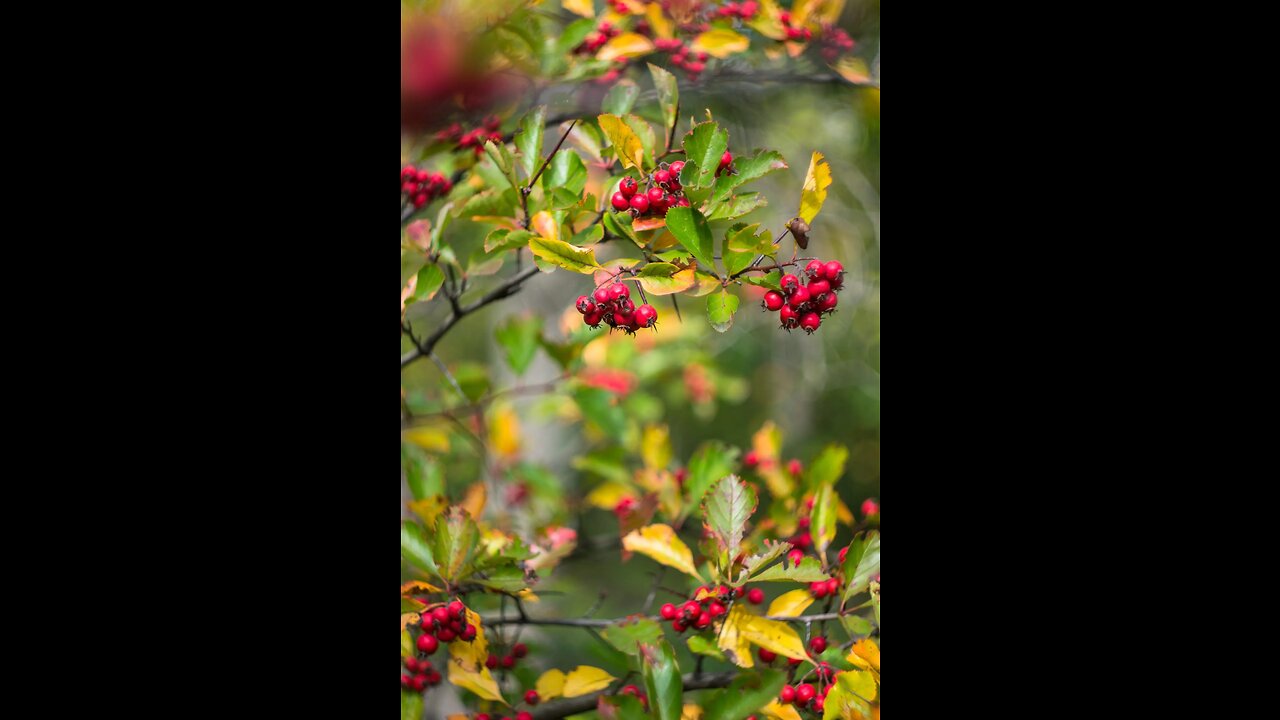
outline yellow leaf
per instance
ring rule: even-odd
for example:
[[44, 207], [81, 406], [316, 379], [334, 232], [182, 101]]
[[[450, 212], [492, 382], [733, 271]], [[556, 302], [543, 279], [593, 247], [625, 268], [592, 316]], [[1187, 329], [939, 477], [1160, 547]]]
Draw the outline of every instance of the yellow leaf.
[[562, 0], [562, 7], [568, 11], [586, 18], [594, 18], [595, 14], [592, 0]]
[[551, 669], [542, 674], [536, 682], [535, 689], [539, 696], [541, 701], [549, 700], [561, 696], [566, 680], [566, 676], [560, 669]]
[[417, 427], [404, 431], [402, 438], [430, 452], [446, 453], [449, 449], [449, 432], [442, 426], [431, 425]]
[[665, 469], [671, 460], [671, 449], [668, 426], [664, 425], [647, 425], [644, 430], [641, 445], [641, 454], [646, 466], [653, 469]]
[[623, 545], [628, 551], [641, 553], [662, 564], [676, 569], [696, 578], [701, 579], [693, 563], [691, 551], [670, 526], [663, 524], [654, 524], [633, 531], [623, 538]]
[[655, 48], [653, 42], [645, 36], [634, 33], [621, 33], [613, 38], [598, 52], [596, 57], [601, 60], [612, 61], [620, 57], [628, 59], [653, 52]]
[[860, 668], [873, 670], [878, 676], [880, 672], [880, 651], [874, 640], [865, 638], [853, 644], [851, 651], [846, 660]]
[[749, 614], [743, 609], [741, 604], [735, 604], [725, 619], [717, 640], [718, 646], [730, 661], [744, 668], [754, 667], [754, 663], [749, 642], [740, 634], [740, 626], [743, 621], [749, 618]]
[[701, 706], [694, 704], [685, 704], [682, 708], [681, 720], [700, 720], [703, 714], [703, 709]]
[[808, 24], [809, 17], [824, 0], [798, 0], [793, 4], [792, 15], [792, 24], [796, 27], [802, 27]]
[[798, 617], [811, 605], [814, 599], [811, 593], [806, 589], [797, 589], [780, 596], [771, 603], [766, 614], [772, 616]]
[[634, 496], [634, 491], [626, 485], [610, 481], [598, 486], [587, 495], [585, 499], [588, 504], [601, 509], [612, 511], [623, 497], [630, 495]]
[[479, 615], [468, 607], [465, 610], [466, 622], [476, 628], [476, 637], [470, 642], [466, 642], [456, 639], [449, 643], [450, 664], [457, 663], [463, 670], [474, 671], [485, 670], [484, 664], [489, 654], [486, 639]]
[[530, 229], [545, 238], [553, 240], [559, 240], [559, 227], [551, 213], [544, 210], [537, 213], [531, 218]]
[[455, 714], [447, 716], [446, 720], [470, 720], [470, 716], [465, 714]]
[[420, 620], [420, 614], [415, 612], [416, 613], [403, 613], [401, 618], [402, 622], [402, 632], [410, 625], [417, 624]]
[[576, 697], [604, 689], [616, 678], [605, 671], [601, 669], [589, 666], [579, 666], [569, 673], [565, 678], [562, 690], [563, 697]]
[[841, 673], [839, 677], [839, 685], [859, 698], [869, 702], [875, 700], [877, 683], [872, 673], [856, 670], [850, 670]]
[[623, 163], [624, 167], [641, 167], [644, 152], [642, 141], [622, 118], [611, 114], [602, 114], [597, 117], [602, 131], [615, 149], [617, 156]]
[[845, 0], [824, 0], [815, 14], [826, 24], [835, 24], [840, 17], [846, 4]]
[[837, 518], [839, 522], [849, 526], [853, 526], [855, 521], [854, 515], [848, 506], [842, 500], [837, 497], [838, 504], [837, 507]]
[[824, 160], [824, 156], [819, 152], [814, 151], [812, 155], [810, 164], [802, 190], [802, 196], [799, 215], [807, 223], [811, 224], [823, 205], [827, 194], [827, 188], [832, 182], [830, 167]]
[[[743, 610], [745, 618], [740, 618], [737, 624], [740, 635], [751, 643], [765, 648], [779, 655], [802, 660], [807, 659], [808, 655], [802, 640], [797, 633], [785, 622], [769, 620], [763, 617], [753, 615]], [[740, 609], [742, 605], [735, 605], [735, 609]]]
[[448, 506], [448, 499], [441, 494], [407, 502], [409, 509], [423, 519], [427, 527], [433, 527], [436, 519]]
[[501, 456], [510, 459], [519, 453], [520, 449], [521, 430], [518, 416], [512, 407], [505, 405], [491, 413], [491, 421], [489, 437], [491, 448]]
[[749, 46], [749, 39], [732, 30], [721, 28], [716, 28], [700, 34], [691, 44], [693, 51], [698, 52], [705, 52], [714, 57], [723, 59], [735, 53], [747, 50]]
[[479, 519], [485, 507], [487, 496], [486, 488], [484, 482], [476, 482], [468, 488], [460, 505], [473, 519]]
[[448, 678], [451, 683], [472, 692], [483, 699], [499, 702], [505, 705], [508, 704], [502, 696], [495, 680], [488, 669], [482, 666], [478, 671], [466, 669], [457, 662], [455, 658], [451, 658], [448, 664]]
[[646, 16], [653, 32], [660, 38], [669, 39], [674, 37], [674, 24], [663, 12], [660, 3], [651, 3], [646, 6], [645, 10]]
[[829, 66], [836, 72], [845, 79], [854, 84], [867, 84], [871, 79], [870, 72], [865, 62], [858, 58], [851, 56], [846, 56], [839, 59], [836, 64]]
[[414, 580], [406, 583], [401, 586], [401, 595], [406, 596], [417, 593], [426, 592], [441, 592], [441, 589], [429, 583], [419, 580]]
[[765, 716], [773, 720], [801, 720], [801, 716], [792, 704], [782, 705], [775, 699], [762, 709]]

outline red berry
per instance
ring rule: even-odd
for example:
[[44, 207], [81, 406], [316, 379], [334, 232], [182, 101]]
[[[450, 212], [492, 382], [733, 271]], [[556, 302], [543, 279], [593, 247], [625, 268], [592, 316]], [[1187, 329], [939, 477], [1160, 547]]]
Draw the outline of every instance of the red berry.
[[679, 197], [672, 205], [672, 207], [690, 207], [689, 200], [685, 197]]
[[538, 704], [539, 700], [539, 696], [535, 690], [530, 690], [525, 693], [524, 698], [525, 703], [532, 706]]
[[426, 205], [429, 200], [429, 196], [425, 193], [421, 193], [414, 196], [413, 200], [413, 204], [416, 208], [420, 208]]
[[630, 204], [632, 209], [637, 213], [641, 215], [645, 214], [649, 209], [650, 202], [647, 195], [638, 193], [630, 199]]
[[747, 594], [747, 599], [751, 604], [755, 604], [757, 605], [762, 603], [764, 599], [764, 592], [759, 588], [752, 588]]
[[805, 286], [799, 286], [790, 294], [789, 303], [793, 308], [798, 308], [802, 305], [810, 300], [810, 292]]
[[585, 314], [595, 309], [595, 304], [589, 296], [582, 295], [577, 298], [575, 303], [575, 307], [581, 314]]
[[486, 660], [485, 664], [487, 668], [491, 670], [497, 668], [499, 664], [499, 660], [498, 656], [490, 654]]
[[[784, 305], [779, 312], [780, 320], [783, 327], [789, 329], [799, 326], [799, 319], [795, 309], [788, 305]], [[794, 553], [800, 551], [792, 551]]]
[[511, 655], [503, 656], [500, 662], [501, 666], [505, 669], [509, 669], [514, 667], [516, 658]]
[[657, 310], [650, 305], [646, 304], [639, 307], [635, 313], [635, 321], [642, 327], [653, 327], [657, 321]]
[[609, 303], [612, 299], [610, 291], [607, 287], [599, 287], [593, 293], [593, 297], [596, 303], [602, 305]]
[[448, 605], [448, 612], [451, 617], [456, 619], [464, 617], [465, 613], [465, 607], [462, 602], [455, 600]]
[[434, 686], [439, 684], [443, 679], [442, 675], [438, 672], [433, 670], [427, 674], [427, 684]]
[[612, 196], [611, 201], [612, 206], [617, 212], [626, 211], [630, 206], [630, 202], [627, 197], [621, 192], [617, 192]]
[[785, 301], [782, 295], [775, 291], [768, 291], [765, 295], [762, 304], [764, 308], [770, 311], [777, 311], [782, 307]]
[[791, 21], [791, 15], [789, 11], [784, 11], [780, 13], [779, 18], [783, 25], [789, 25]]
[[725, 614], [727, 610], [725, 606], [718, 602], [712, 602], [709, 607], [709, 611], [713, 617], [719, 617]]
[[827, 586], [825, 581], [818, 581], [810, 584], [810, 590], [814, 597], [820, 599], [827, 596]]
[[412, 181], [402, 183], [402, 193], [413, 195], [417, 189], [417, 183]]
[[408, 674], [402, 674], [401, 679], [401, 684], [404, 689], [408, 690], [412, 690], [412, 676]]
[[659, 170], [654, 173], [653, 179], [656, 184], [664, 186], [668, 185], [671, 179], [671, 172], [668, 170]]
[[491, 720], [491, 716], [486, 713], [478, 713], [474, 718], [474, 720]]
[[584, 324], [585, 324], [594, 328], [598, 326], [602, 320], [605, 313], [600, 309], [593, 309], [584, 315]]
[[672, 629], [678, 633], [682, 633], [686, 630], [688, 626], [686, 622], [682, 618], [678, 618], [672, 621]]
[[671, 205], [671, 200], [670, 196], [664, 195], [656, 199], [651, 199], [651, 212], [656, 215], [665, 216], [667, 211]]
[[427, 684], [427, 676], [423, 674], [418, 674], [413, 677], [411, 682], [413, 690], [420, 692], [426, 688]]
[[816, 654], [820, 654], [826, 650], [827, 646], [827, 641], [825, 637], [821, 636], [815, 636], [810, 639], [810, 649]]
[[801, 664], [802, 660], [797, 658], [788, 658], [788, 665], [793, 667]]
[[838, 556], [838, 560], [841, 565], [843, 565], [846, 559], [848, 553], [849, 547], [845, 546], [847, 547], [841, 549]]
[[790, 294], [792, 293], [800, 287], [800, 281], [794, 274], [788, 274], [781, 277], [779, 284], [785, 293]]
[[521, 711], [516, 714], [515, 720], [533, 720], [532, 714], [526, 711]]
[[744, 465], [748, 468], [755, 468], [759, 462], [757, 453], [754, 450], [747, 453], [744, 458]]
[[802, 530], [809, 530], [811, 522], [809, 517], [804, 516], [798, 519], [798, 527]]
[[[628, 199], [635, 194], [638, 187], [636, 180], [630, 177], [625, 177], [620, 182], [619, 188], [622, 195]], [[618, 208], [622, 210], [626, 208]]]
[[809, 548], [812, 543], [812, 536], [808, 531], [803, 533], [799, 534], [790, 540], [792, 545], [803, 550]]
[[827, 586], [827, 591], [828, 595], [834, 596], [838, 593], [840, 586], [840, 581], [836, 578], [831, 578], [826, 582]]
[[516, 658], [523, 658], [527, 656], [528, 652], [527, 644], [522, 643], [516, 643], [512, 648], [512, 655]]
[[788, 473], [797, 478], [801, 476], [803, 472], [803, 464], [797, 459], [791, 459], [788, 464]]
[[815, 697], [816, 693], [816, 689], [810, 683], [805, 683], [798, 686], [795, 690], [795, 699], [801, 704], [807, 703]]
[[458, 637], [465, 642], [470, 642], [475, 639], [477, 632], [475, 627], [468, 623]]
[[825, 709], [825, 697], [818, 697], [813, 700], [812, 707], [815, 713], [822, 715]]
[[779, 699], [782, 704], [789, 704], [793, 702], [796, 696], [795, 689], [789, 685], [785, 685], [781, 688]]
[[840, 262], [833, 260], [824, 265], [823, 272], [823, 277], [834, 284], [844, 270]]
[[703, 629], [707, 627], [711, 624], [713, 619], [711, 614], [708, 612], [702, 612], [698, 617], [694, 624], [697, 629]]
[[807, 333], [811, 333], [818, 329], [822, 321], [816, 312], [811, 312], [804, 315], [801, 319], [801, 326]]
[[696, 615], [701, 612], [701, 605], [696, 601], [690, 601], [684, 603], [683, 610], [684, 614], [697, 616]]
[[448, 611], [443, 605], [432, 610], [431, 615], [432, 619], [443, 625], [449, 622], [450, 618]]
[[[689, 73], [696, 74], [702, 72], [705, 68], [705, 62], [701, 60], [698, 61], [687, 63], [685, 68]], [[725, 167], [727, 165], [722, 161], [721, 167]], [[731, 157], [727, 151], [725, 155], [727, 157]]]
[[811, 296], [816, 297], [828, 292], [830, 289], [830, 282], [823, 279], [819, 279], [815, 280], [811, 280], [807, 286], [807, 288]]
[[673, 620], [678, 616], [679, 612], [673, 604], [669, 603], [663, 605], [660, 611], [661, 617], [666, 620]]
[[869, 517], [880, 514], [880, 508], [877, 502], [873, 499], [869, 498], [862, 503], [861, 510], [864, 516]]
[[424, 633], [417, 638], [417, 646], [418, 650], [429, 655], [434, 653], [438, 649], [439, 643], [436, 637]]
[[614, 311], [613, 318], [617, 327], [630, 327], [634, 321], [634, 317], [633, 313], [624, 311]]
[[684, 161], [677, 161], [670, 164], [668, 169], [671, 176], [678, 180], [679, 176], [680, 176], [685, 165]]
[[836, 294], [832, 292], [829, 292], [819, 296], [817, 304], [819, 312], [828, 312], [834, 309], [838, 302], [838, 298]]
[[733, 157], [730, 151], [726, 150], [722, 156], [719, 165], [720, 168], [724, 168], [730, 165], [733, 161]]
[[418, 672], [419, 668], [417, 659], [413, 657], [410, 657], [405, 659], [404, 663], [405, 667], [410, 673], [414, 673]]
[[401, 177], [402, 181], [413, 181], [416, 177], [416, 169], [412, 166], [405, 166], [402, 170]]
[[447, 643], [453, 641], [458, 635], [451, 629], [446, 627], [439, 630], [437, 634], [439, 641]]
[[765, 648], [761, 647], [758, 652], [758, 655], [761, 661], [767, 663], [771, 663], [776, 659], [777, 655], [771, 651], [770, 651]]
[[639, 687], [633, 684], [625, 685], [621, 690], [619, 694], [626, 695], [638, 696], [640, 693]]

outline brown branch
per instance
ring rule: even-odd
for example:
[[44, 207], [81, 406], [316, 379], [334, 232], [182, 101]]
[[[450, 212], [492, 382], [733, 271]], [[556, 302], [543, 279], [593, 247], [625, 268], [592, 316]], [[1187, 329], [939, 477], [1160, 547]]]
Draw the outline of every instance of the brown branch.
[[535, 265], [510, 278], [477, 301], [454, 312], [429, 336], [420, 342], [411, 336], [410, 337], [416, 348], [402, 356], [401, 369], [424, 356], [430, 355], [435, 346], [444, 335], [464, 317], [491, 303], [505, 298], [517, 292], [523, 282], [540, 272]]

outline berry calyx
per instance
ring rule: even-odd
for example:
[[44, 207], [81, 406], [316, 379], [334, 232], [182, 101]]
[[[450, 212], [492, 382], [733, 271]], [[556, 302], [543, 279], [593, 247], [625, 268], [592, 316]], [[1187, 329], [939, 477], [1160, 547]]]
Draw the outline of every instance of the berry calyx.
[[759, 588], [752, 588], [747, 594], [746, 599], [752, 604], [758, 605], [762, 603], [764, 599], [764, 592]]
[[439, 642], [436, 637], [424, 633], [418, 637], [416, 643], [418, 651], [431, 655], [439, 648]]
[[779, 317], [783, 328], [790, 329], [798, 327], [799, 323], [798, 315], [793, 307], [789, 305], [784, 305], [779, 312]]
[[775, 291], [768, 291], [765, 295], [762, 302], [762, 306], [769, 311], [778, 311], [786, 301], [781, 294]]
[[532, 706], [537, 705], [540, 699], [538, 693], [534, 690], [530, 690], [525, 693], [524, 698], [525, 703]]
[[821, 260], [815, 259], [812, 260], [806, 265], [805, 270], [806, 275], [811, 279], [816, 279], [824, 275], [824, 264]]
[[814, 654], [820, 654], [826, 650], [827, 646], [827, 641], [825, 637], [821, 636], [815, 636], [810, 639], [810, 648]]
[[788, 294], [790, 294], [800, 287], [800, 282], [798, 277], [792, 274], [783, 275], [779, 282], [780, 287]]
[[611, 199], [611, 204], [615, 211], [621, 212], [630, 209], [630, 200], [621, 192], [616, 192]]
[[628, 199], [636, 193], [638, 185], [635, 179], [630, 177], [625, 177], [620, 181], [619, 188], [620, 191], [623, 196]]

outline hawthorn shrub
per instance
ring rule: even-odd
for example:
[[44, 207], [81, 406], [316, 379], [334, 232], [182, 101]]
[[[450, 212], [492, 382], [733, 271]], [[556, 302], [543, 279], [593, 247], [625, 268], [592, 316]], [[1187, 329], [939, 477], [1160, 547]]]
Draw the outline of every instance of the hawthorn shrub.
[[[433, 381], [402, 384], [402, 584], [401, 717], [536, 720], [571, 717], [731, 720], [879, 718], [880, 506], [876, 497], [839, 495], [867, 454], [838, 417], [822, 417], [784, 454], [784, 431], [773, 421], [729, 428], [700, 442], [680, 432], [751, 396], [751, 382], [724, 366], [707, 346], [716, 333], [745, 333], [758, 343], [814, 343], [859, 322], [848, 308], [866, 308], [867, 279], [832, 256], [828, 226], [815, 224], [836, 178], [821, 148], [806, 148], [796, 171], [779, 150], [739, 145], [708, 108], [692, 113], [680, 100], [727, 81], [834, 84], [851, 92], [874, 91], [878, 124], [878, 48], [870, 63], [840, 21], [844, 0], [709, 3], [696, 0], [408, 2], [402, 4], [401, 122], [402, 374], [429, 358]], [[487, 329], [472, 317], [503, 301], [525, 308], [492, 329], [506, 369], [500, 376], [479, 362], [448, 363], [437, 352], [445, 338], [477, 338]], [[535, 282], [558, 296], [558, 311], [541, 315], [519, 298]], [[745, 311], [758, 312], [782, 332], [758, 333], [733, 324]], [[539, 356], [559, 374], [544, 383], [524, 380]], [[874, 460], [878, 478], [878, 398]]]

